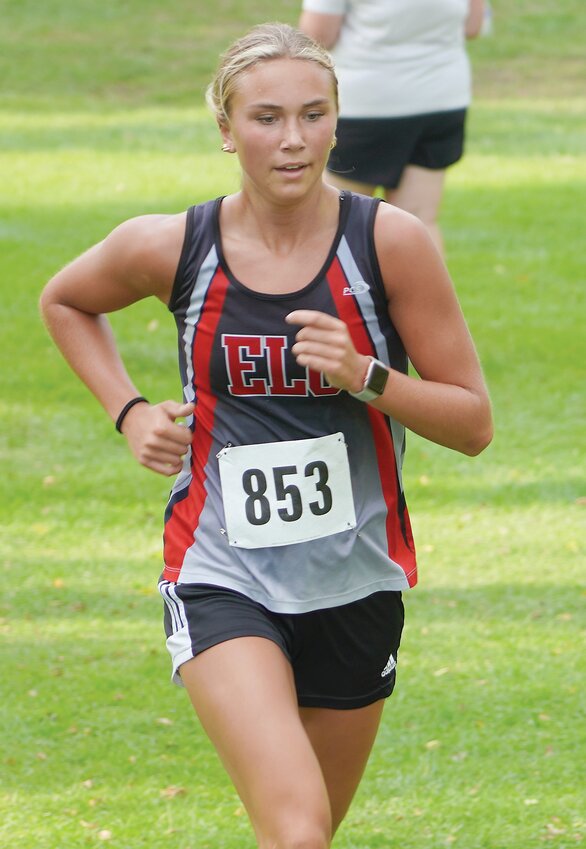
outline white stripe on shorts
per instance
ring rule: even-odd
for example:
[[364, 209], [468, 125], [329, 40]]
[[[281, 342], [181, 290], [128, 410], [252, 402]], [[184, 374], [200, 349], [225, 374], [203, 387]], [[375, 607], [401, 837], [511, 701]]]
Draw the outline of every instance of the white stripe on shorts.
[[159, 584], [159, 590], [170, 614], [173, 632], [166, 640], [166, 646], [172, 661], [172, 681], [179, 686], [183, 686], [178, 670], [181, 665], [194, 656], [183, 601], [177, 596], [174, 583], [162, 580]]

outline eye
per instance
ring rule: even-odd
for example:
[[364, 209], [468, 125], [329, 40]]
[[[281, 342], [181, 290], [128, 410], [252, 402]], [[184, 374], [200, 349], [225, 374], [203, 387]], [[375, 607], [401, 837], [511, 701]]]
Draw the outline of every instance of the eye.
[[313, 110], [313, 111], [306, 113], [306, 118], [309, 122], [313, 122], [317, 121], [320, 117], [322, 117], [324, 113], [321, 111]]
[[269, 114], [265, 114], [257, 116], [255, 120], [264, 125], [270, 125], [276, 122], [277, 119], [275, 115]]

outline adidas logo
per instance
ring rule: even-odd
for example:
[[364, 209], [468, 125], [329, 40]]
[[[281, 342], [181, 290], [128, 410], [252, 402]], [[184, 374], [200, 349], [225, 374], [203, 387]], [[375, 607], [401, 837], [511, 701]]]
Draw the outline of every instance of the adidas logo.
[[368, 284], [364, 281], [360, 280], [348, 286], [345, 286], [343, 290], [343, 296], [350, 296], [363, 294], [369, 290]]
[[385, 677], [391, 674], [391, 673], [396, 667], [396, 661], [392, 653], [391, 654], [382, 672], [381, 673], [381, 677]]

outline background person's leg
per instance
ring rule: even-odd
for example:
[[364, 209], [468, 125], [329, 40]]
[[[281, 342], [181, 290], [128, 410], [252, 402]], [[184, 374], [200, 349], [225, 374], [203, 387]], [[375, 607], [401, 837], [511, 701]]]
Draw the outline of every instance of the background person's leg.
[[372, 185], [351, 180], [329, 171], [325, 171], [325, 178], [328, 183], [338, 189], [351, 191], [372, 197], [377, 187]]
[[438, 216], [442, 198], [445, 179], [445, 170], [433, 170], [409, 164], [404, 170], [399, 185], [394, 189], [386, 189], [385, 198], [388, 202], [417, 216], [426, 226], [436, 246], [443, 255], [443, 241], [438, 222]]

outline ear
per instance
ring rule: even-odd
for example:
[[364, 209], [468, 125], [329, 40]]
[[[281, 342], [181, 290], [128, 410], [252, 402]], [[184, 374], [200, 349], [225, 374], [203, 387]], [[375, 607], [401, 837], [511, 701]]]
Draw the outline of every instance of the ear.
[[221, 148], [226, 152], [235, 152], [235, 147], [230, 130], [228, 123], [223, 121], [218, 121], [218, 125], [223, 143]]

